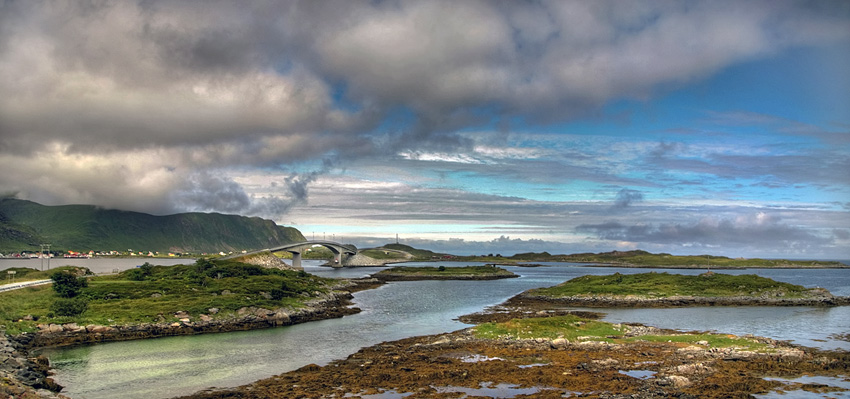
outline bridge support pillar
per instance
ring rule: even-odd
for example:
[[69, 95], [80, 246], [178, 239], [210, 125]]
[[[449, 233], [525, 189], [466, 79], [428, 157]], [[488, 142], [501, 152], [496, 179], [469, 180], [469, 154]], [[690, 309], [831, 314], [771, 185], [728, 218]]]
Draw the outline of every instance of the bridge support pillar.
[[299, 269], [303, 269], [302, 264], [302, 254], [299, 252], [291, 252], [292, 254], [292, 268]]

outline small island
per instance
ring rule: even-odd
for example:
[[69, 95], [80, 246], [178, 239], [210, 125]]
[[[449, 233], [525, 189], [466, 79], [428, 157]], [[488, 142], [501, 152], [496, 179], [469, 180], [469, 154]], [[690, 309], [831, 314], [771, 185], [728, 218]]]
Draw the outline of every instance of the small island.
[[837, 306], [850, 304], [850, 298], [834, 296], [823, 288], [807, 288], [754, 275], [731, 275], [709, 272], [698, 275], [684, 275], [652, 272], [629, 275], [617, 273], [611, 275], [597, 276], [589, 275], [575, 278], [555, 286], [530, 290], [520, 295], [518, 299], [547, 301], [572, 306], [595, 307], [667, 307], [690, 306], [737, 306], [741, 305], [764, 306]]
[[400, 266], [381, 271], [373, 275], [374, 278], [383, 281], [409, 281], [432, 280], [490, 280], [519, 277], [517, 275], [500, 267], [486, 266], [446, 267], [445, 266], [433, 267], [406, 267]]

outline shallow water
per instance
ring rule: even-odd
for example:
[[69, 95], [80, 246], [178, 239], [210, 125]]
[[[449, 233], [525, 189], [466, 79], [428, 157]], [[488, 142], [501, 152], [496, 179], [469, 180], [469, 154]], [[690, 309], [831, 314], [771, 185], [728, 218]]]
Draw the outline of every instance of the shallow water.
[[[492, 281], [444, 281], [394, 282], [375, 289], [356, 293], [354, 303], [364, 311], [348, 317], [264, 330], [109, 343], [72, 348], [44, 350], [57, 372], [55, 379], [67, 388], [63, 393], [75, 399], [120, 398], [158, 399], [186, 394], [211, 386], [223, 387], [240, 385], [295, 369], [311, 363], [323, 365], [335, 359], [344, 358], [363, 347], [408, 337], [454, 331], [468, 326], [453, 319], [502, 302], [526, 289], [553, 285], [584, 274], [644, 273], [647, 269], [623, 269], [588, 267], [572, 264], [552, 264], [539, 268], [506, 267], [522, 277]], [[675, 309], [607, 309], [606, 321], [638, 322], [659, 327], [689, 330], [711, 330], [725, 333], [761, 335], [817, 347], [850, 349], [850, 343], [833, 339], [829, 335], [850, 332], [850, 307], [826, 308], [710, 307]], [[750, 269], [743, 271], [727, 271], [731, 274], [756, 274], [809, 287], [822, 286], [839, 295], [850, 295], [850, 269], [786, 270]], [[335, 269], [320, 267], [316, 261], [304, 261], [307, 272], [329, 277], [359, 277], [373, 273], [384, 268], [357, 268]], [[704, 270], [654, 270], [685, 274], [700, 274]], [[440, 262], [447, 266], [460, 266], [468, 263]]]

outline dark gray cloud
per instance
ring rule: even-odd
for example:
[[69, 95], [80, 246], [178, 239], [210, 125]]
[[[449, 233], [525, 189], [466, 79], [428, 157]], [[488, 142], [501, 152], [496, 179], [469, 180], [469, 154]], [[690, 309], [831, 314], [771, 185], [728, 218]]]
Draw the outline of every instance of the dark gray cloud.
[[743, 216], [733, 219], [706, 217], [692, 223], [660, 223], [656, 224], [638, 223], [626, 224], [615, 221], [596, 224], [581, 224], [575, 229], [579, 232], [592, 234], [597, 238], [605, 240], [670, 245], [682, 247], [715, 248], [720, 247], [729, 249], [733, 248], [751, 250], [764, 247], [782, 247], [789, 251], [797, 251], [804, 252], [822, 249], [834, 245], [831, 237], [822, 237], [810, 229], [797, 227], [782, 223], [779, 217], [760, 212], [753, 215]]
[[[788, 47], [846, 35], [846, 12], [837, 1], [832, 12], [790, 1], [748, 2], [633, 3], [627, 8], [616, 2], [567, 2], [507, 3], [485, 2], [352, 1], [343, 3], [258, 1], [247, 4], [202, 1], [172, 2], [161, 1], [88, 3], [31, 1], [4, 3], [3, 27], [9, 33], [2, 42], [2, 89], [15, 103], [4, 103], [1, 129], [8, 144], [24, 136], [89, 145], [137, 146], [233, 141], [254, 135], [287, 135], [303, 131], [356, 132], [378, 121], [374, 118], [401, 107], [411, 109], [418, 125], [399, 133], [404, 140], [434, 144], [458, 138], [438, 134], [481, 122], [482, 108], [504, 115], [538, 116], [544, 120], [562, 120], [585, 114], [614, 97], [646, 97], [660, 84], [685, 82], [707, 75], [727, 65]], [[340, 105], [332, 94], [340, 88], [351, 109]]]
[[[293, 175], [286, 166], [329, 157], [339, 159], [338, 169], [361, 160], [392, 165], [403, 151], [461, 152], [480, 144], [457, 132], [497, 122], [503, 127], [518, 119], [529, 125], [570, 120], [598, 113], [601, 107], [615, 99], [647, 100], [658, 93], [710, 76], [726, 67], [791, 48], [848, 38], [850, 14], [846, 2], [750, 1], [633, 2], [591, 1], [492, 2], [488, 1], [223, 1], [33, 1], [7, 1], [0, 4], [0, 174], [0, 188], [46, 203], [81, 202], [157, 213], [192, 210], [274, 215], [306, 202], [309, 190], [329, 169], [323, 166]], [[687, 146], [669, 144], [645, 161], [659, 171], [672, 170], [731, 176], [772, 174], [781, 182], [810, 178], [817, 182], [847, 184], [847, 179], [829, 171], [848, 169], [846, 158], [835, 152], [816, 165], [807, 154], [773, 159], [724, 154], [693, 160], [676, 155]], [[517, 180], [555, 184], [579, 180], [621, 187], [656, 187], [655, 179], [623, 175], [623, 165], [609, 159], [589, 160], [575, 148], [559, 158], [500, 159], [498, 169], [489, 164], [455, 164], [442, 172], [507, 176]], [[229, 174], [249, 169], [284, 171], [277, 197], [251, 194]], [[614, 202], [626, 206], [640, 199], [628, 192]], [[400, 116], [401, 122], [390, 129], [382, 123]]]

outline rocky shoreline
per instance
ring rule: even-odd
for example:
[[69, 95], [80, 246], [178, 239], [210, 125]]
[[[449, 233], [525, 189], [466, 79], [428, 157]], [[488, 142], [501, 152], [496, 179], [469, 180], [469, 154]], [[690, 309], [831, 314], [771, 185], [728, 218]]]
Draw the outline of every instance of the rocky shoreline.
[[717, 297], [676, 296], [653, 298], [631, 295], [624, 296], [602, 295], [588, 295], [561, 297], [552, 297], [525, 293], [518, 295], [518, 298], [555, 304], [562, 306], [568, 306], [598, 308], [647, 308], [670, 307], [721, 306], [810, 306], [814, 307], [843, 306], [850, 305], [850, 297], [834, 296], [822, 289], [814, 289], [812, 296], [801, 298], [794, 298], [775, 296], [760, 296], [756, 297], [748, 296]]
[[30, 357], [30, 352], [39, 348], [97, 343], [102, 342], [144, 339], [172, 336], [252, 330], [283, 326], [339, 317], [358, 313], [361, 309], [351, 306], [352, 293], [382, 285], [381, 281], [367, 278], [349, 280], [335, 287], [335, 291], [321, 295], [307, 302], [305, 307], [298, 309], [266, 309], [254, 307], [240, 308], [234, 318], [214, 319], [204, 314], [194, 319], [181, 311], [174, 315], [179, 321], [168, 323], [145, 323], [129, 325], [94, 325], [80, 326], [74, 323], [39, 325], [39, 331], [32, 333], [24, 333], [12, 336], [0, 333], [0, 394], [5, 394], [12, 398], [64, 398], [57, 394], [61, 389], [49, 376], [49, 363], [45, 357]]
[[[803, 384], [767, 376], [791, 378], [807, 375], [842, 381], [850, 370], [850, 354], [843, 351], [820, 351], [766, 338], [723, 336], [730, 339], [744, 339], [763, 348], [757, 351], [741, 347], [714, 347], [709, 342], [684, 343], [676, 342], [677, 337], [690, 334], [633, 324], [618, 325], [633, 342], [613, 343], [597, 339], [531, 338], [520, 339], [513, 337], [486, 339], [477, 337], [472, 328], [444, 334], [411, 338], [378, 344], [322, 367], [313, 365], [236, 388], [204, 391], [185, 397], [191, 399], [256, 398], [281, 397], [319, 398], [344, 397], [359, 398], [377, 394], [410, 399], [444, 397], [527, 397], [544, 398], [587, 397], [613, 399], [652, 399], [674, 397], [685, 399], [743, 397], [775, 390], [786, 391], [805, 390], [822, 393], [847, 391], [843, 388], [820, 383]], [[475, 323], [498, 322], [521, 318], [545, 318], [577, 313], [560, 309], [557, 304], [526, 298], [514, 297], [506, 303], [462, 320]], [[661, 341], [641, 340], [646, 335], [669, 336]], [[593, 318], [593, 314], [582, 312], [579, 316]]]

